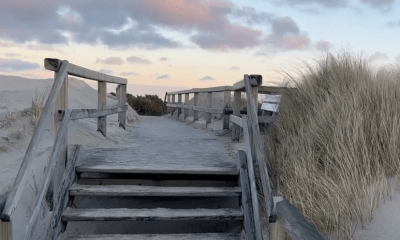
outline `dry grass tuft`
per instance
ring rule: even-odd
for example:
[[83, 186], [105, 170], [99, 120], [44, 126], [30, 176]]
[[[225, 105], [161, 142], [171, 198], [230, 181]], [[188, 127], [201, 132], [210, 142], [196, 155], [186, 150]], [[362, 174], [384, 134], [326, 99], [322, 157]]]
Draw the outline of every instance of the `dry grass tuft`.
[[[325, 60], [318, 62], [317, 68], [306, 65], [307, 72], [300, 74], [301, 81], [296, 82], [296, 91], [284, 91], [276, 124], [265, 139], [268, 147], [267, 157], [275, 173], [278, 193], [286, 197], [325, 234], [335, 237], [343, 236], [350, 239], [358, 221], [358, 227], [365, 226], [366, 222], [371, 220], [373, 211], [378, 207], [381, 200], [387, 198], [392, 191], [387, 179], [400, 174], [400, 107], [398, 103], [400, 96], [400, 72], [398, 68], [382, 69], [376, 74], [362, 58], [343, 53], [335, 57], [329, 54]], [[287, 74], [288, 79], [296, 81], [291, 75]]]
[[40, 119], [45, 103], [48, 93], [48, 89], [47, 89], [43, 92], [39, 92], [35, 91], [35, 96], [32, 100], [32, 104], [28, 111], [26, 112], [31, 119], [31, 123], [35, 129]]

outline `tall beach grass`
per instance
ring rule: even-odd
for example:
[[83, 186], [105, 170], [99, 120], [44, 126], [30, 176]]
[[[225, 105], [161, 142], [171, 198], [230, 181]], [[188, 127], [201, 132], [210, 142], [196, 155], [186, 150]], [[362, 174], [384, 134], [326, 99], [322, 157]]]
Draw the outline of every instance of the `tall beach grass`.
[[376, 71], [369, 66], [365, 59], [346, 53], [341, 53], [334, 56], [329, 54], [315, 66], [306, 64], [306, 70], [301, 73], [299, 79], [287, 74], [288, 79], [295, 82], [296, 91], [283, 91], [277, 122], [266, 137], [267, 150], [267, 158], [276, 174], [277, 193], [284, 196], [324, 233], [335, 239], [351, 239], [355, 228], [365, 226], [372, 218], [373, 211], [378, 207], [382, 200], [386, 200], [391, 197], [392, 187], [388, 179], [400, 175], [400, 68], [388, 68]]

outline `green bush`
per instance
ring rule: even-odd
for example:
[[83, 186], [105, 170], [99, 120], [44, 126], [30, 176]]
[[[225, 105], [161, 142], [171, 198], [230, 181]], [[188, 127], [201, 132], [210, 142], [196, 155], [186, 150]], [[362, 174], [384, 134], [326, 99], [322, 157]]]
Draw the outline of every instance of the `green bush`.
[[146, 94], [145, 96], [139, 96], [137, 95], [136, 97], [128, 93], [127, 94], [127, 101], [130, 106], [140, 115], [155, 116], [161, 116], [163, 113], [164, 106], [164, 102], [156, 95], [150, 95]]

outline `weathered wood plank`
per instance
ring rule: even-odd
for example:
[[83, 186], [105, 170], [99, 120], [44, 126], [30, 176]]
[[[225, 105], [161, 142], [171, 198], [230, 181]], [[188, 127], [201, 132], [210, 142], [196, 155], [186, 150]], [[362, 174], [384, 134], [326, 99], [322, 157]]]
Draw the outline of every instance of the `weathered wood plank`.
[[[208, 92], [207, 94], [206, 101], [206, 106], [208, 109], [212, 109], [212, 92]], [[213, 113], [209, 112], [211, 110], [207, 110], [209, 111], [206, 111], [205, 117], [206, 123], [207, 124], [211, 123], [211, 114]], [[220, 110], [224, 110], [222, 109], [217, 109]]]
[[305, 239], [310, 240], [323, 240], [325, 239], [314, 225], [307, 221], [303, 215], [286, 199], [277, 203], [277, 215], [278, 219], [283, 225], [286, 231], [290, 236], [292, 240], [301, 240]]
[[216, 114], [223, 114], [223, 112], [224, 112], [222, 108], [211, 108], [211, 107], [209, 108], [205, 107], [193, 106], [193, 110], [205, 112], [211, 114], [211, 113]]
[[175, 104], [167, 104], [167, 107], [181, 108], [188, 109], [192, 110], [193, 108], [193, 106], [189, 105]]
[[198, 107], [199, 95], [199, 93], [194, 93], [194, 99], [193, 108], [194, 116], [193, 120], [194, 122], [198, 120], [198, 111], [194, 108]]
[[[249, 124], [246, 116], [242, 116], [243, 122], [243, 128], [245, 145], [247, 161], [248, 172], [250, 183], [250, 187], [252, 202], [253, 214], [254, 218], [255, 234], [257, 240], [262, 240], [263, 238], [261, 225], [260, 214], [261, 210], [259, 206], [258, 200], [258, 196], [256, 184], [255, 173], [253, 162], [253, 158], [251, 153], [250, 136], [249, 128], [248, 126]], [[269, 232], [268, 230], [268, 234], [269, 236]]]
[[[262, 76], [260, 75], [250, 75], [250, 77], [249, 82], [251, 86], [260, 86], [262, 83]], [[240, 81], [239, 81], [233, 85], [233, 90], [243, 90], [245, 87], [245, 79], [244, 79]]]
[[40, 139], [44, 130], [48, 125], [48, 121], [52, 115], [56, 102], [58, 96], [60, 92], [62, 86], [67, 75], [68, 61], [63, 61], [59, 69], [59, 73], [52, 87], [41, 116], [35, 131], [32, 137], [25, 155], [20, 167], [12, 188], [2, 213], [1, 215], [1, 219], [9, 222], [12, 215], [15, 210], [20, 199], [23, 187], [20, 187], [20, 185], [23, 181], [24, 176], [29, 169], [32, 163], [32, 158], [36, 151]]
[[[237, 91], [234, 91], [234, 96], [233, 111], [233, 115], [237, 117], [240, 117], [241, 98], [241, 92]], [[240, 132], [241, 128], [238, 126], [234, 125], [233, 127], [232, 134], [232, 139], [236, 141], [240, 140], [239, 139]]]
[[75, 109], [71, 111], [71, 120], [87, 118], [96, 118], [100, 117], [114, 114], [126, 111], [128, 110], [128, 105], [123, 105], [125, 106], [118, 106], [110, 108], [104, 109]]
[[223, 208], [217, 209], [168, 209], [164, 208], [148, 209], [129, 209], [125, 208], [107, 209], [81, 209], [67, 208], [62, 217], [62, 221], [154, 221], [177, 220], [203, 220], [207, 221], [214, 220], [243, 220], [243, 214], [241, 210], [237, 209], [227, 209]]
[[[107, 87], [106, 82], [98, 82], [98, 109], [105, 109], [107, 108], [106, 103], [107, 95], [106, 97]], [[101, 116], [103, 117], [98, 117], [97, 126], [97, 131], [100, 131], [105, 137], [106, 135], [107, 121], [107, 117], [105, 116]]]
[[126, 129], [126, 112], [128, 108], [126, 99], [127, 85], [125, 84], [120, 84], [117, 89], [119, 89], [115, 92], [117, 92], [118, 105], [121, 106], [125, 106], [126, 104], [126, 109], [121, 112], [118, 113], [118, 118], [119, 126], [123, 128], [124, 129]]
[[189, 100], [189, 93], [186, 93], [185, 96], [185, 105], [183, 106], [184, 110], [184, 119], [186, 119], [189, 115], [189, 109], [193, 109], [193, 107], [189, 105], [188, 106]]
[[166, 102], [168, 94], [167, 95], [167, 91], [165, 94], [164, 101], [163, 113], [166, 114], [164, 113], [168, 112], [168, 106], [167, 109], [165, 109], [166, 107], [167, 102]]
[[[95, 71], [91, 70], [75, 65], [71, 63], [68, 68], [68, 74], [74, 76], [98, 81], [102, 82], [106, 82], [118, 84], [127, 84], [127, 79], [118, 77], [112, 76]], [[45, 69], [53, 71], [57, 71], [60, 67], [60, 65], [62, 61], [58, 59], [45, 58], [44, 62], [45, 68]]]
[[239, 196], [241, 193], [241, 189], [238, 187], [170, 187], [150, 186], [120, 185], [122, 186], [114, 185], [86, 185], [74, 184], [70, 189], [70, 194], [76, 196], [74, 195], [105, 196], [160, 196], [167, 197], [165, 196], [188, 197], [211, 197], [234, 196]]
[[195, 93], [199, 93], [214, 92], [221, 92], [228, 91], [232, 90], [232, 86], [220, 86], [218, 87], [202, 88], [194, 88], [191, 90]]
[[36, 197], [35, 202], [33, 205], [33, 210], [28, 223], [25, 234], [24, 239], [27, 240], [31, 239], [34, 230], [36, 226], [37, 220], [40, 214], [40, 211], [42, 207], [46, 191], [48, 188], [58, 159], [64, 154], [62, 150], [64, 143], [65, 139], [64, 135], [67, 131], [68, 121], [69, 123], [70, 110], [67, 110], [62, 121], [59, 132], [56, 139], [52, 152], [50, 156], [50, 164], [46, 169], [44, 175], [44, 180]]
[[242, 127], [243, 125], [243, 123], [242, 118], [231, 115], [230, 116], [230, 121], [236, 124], [237, 126]]
[[245, 232], [247, 239], [256, 239], [255, 234], [254, 216], [253, 213], [250, 186], [248, 171], [247, 161], [245, 151], [239, 150], [237, 154], [237, 159], [239, 160], [240, 170], [240, 185], [242, 190], [241, 201], [242, 208], [244, 215], [244, 221], [243, 223]]
[[[231, 91], [225, 91], [224, 94], [224, 108], [226, 109], [230, 109], [231, 107]], [[229, 129], [229, 115], [225, 115], [223, 116], [224, 120], [223, 125], [223, 129]]]
[[115, 240], [167, 240], [217, 240], [241, 240], [240, 235], [235, 233], [192, 233], [190, 234], [140, 234], [124, 235], [120, 234], [106, 235], [91, 235], [72, 237], [68, 238], [68, 240]]
[[178, 94], [178, 104], [181, 105], [180, 109], [179, 107], [178, 110], [178, 118], [181, 113], [182, 113], [182, 94]]
[[0, 220], [0, 240], [12, 240], [11, 231], [12, 231], [11, 222], [4, 222]]
[[[272, 192], [270, 180], [268, 175], [269, 171], [269, 166], [265, 156], [264, 141], [260, 133], [258, 121], [257, 110], [255, 100], [254, 102], [255, 97], [250, 82], [251, 77], [245, 74], [244, 79], [248, 103], [248, 112], [247, 116], [248, 118], [248, 126], [252, 136], [250, 140], [251, 147], [253, 151], [252, 152], [256, 158], [256, 162], [259, 168], [260, 175], [262, 188], [264, 199], [264, 205], [266, 209], [267, 217], [271, 216], [273, 205]], [[269, 228], [268, 233], [269, 235]]]
[[47, 231], [46, 240], [52, 240], [57, 239], [58, 235], [61, 233], [62, 229], [61, 218], [62, 214], [67, 207], [69, 200], [69, 190], [76, 178], [75, 173], [75, 165], [79, 163], [83, 159], [84, 153], [84, 149], [82, 145], [74, 145], [71, 150], [69, 155], [69, 159], [58, 190], [58, 200], [56, 201], [55, 208], [52, 214], [49, 225]]

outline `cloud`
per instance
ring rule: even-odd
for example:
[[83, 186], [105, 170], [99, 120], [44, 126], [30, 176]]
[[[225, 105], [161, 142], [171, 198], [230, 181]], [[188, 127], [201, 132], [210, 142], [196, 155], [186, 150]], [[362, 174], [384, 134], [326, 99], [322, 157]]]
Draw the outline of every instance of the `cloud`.
[[383, 10], [387, 10], [391, 8], [394, 2], [394, 0], [360, 0], [362, 3], [367, 4], [373, 7], [382, 9]]
[[210, 81], [208, 80], [212, 81], [216, 79], [210, 76], [205, 76], [205, 77], [198, 79], [201, 81]]
[[281, 1], [277, 2], [278, 4], [297, 5], [305, 5], [316, 4], [321, 5], [328, 8], [337, 8], [346, 7], [347, 5], [347, 1], [345, 0], [279, 0]]
[[239, 70], [240, 68], [236, 66], [233, 66], [228, 69], [232, 70]]
[[112, 75], [113, 73], [113, 71], [108, 69], [103, 69], [105, 68], [98, 70], [100, 72], [105, 74]]
[[333, 46], [330, 43], [330, 42], [323, 40], [318, 41], [315, 45], [316, 49], [323, 52], [329, 51], [329, 49]]
[[377, 60], [389, 60], [389, 58], [386, 53], [383, 53], [377, 52], [373, 54], [369, 59], [370, 62], [373, 62]]
[[270, 13], [266, 13], [262, 11], [258, 12], [255, 8], [251, 7], [235, 7], [232, 12], [232, 14], [235, 18], [236, 19], [241, 18], [245, 19], [245, 20], [248, 25], [259, 24], [264, 24], [268, 23], [272, 21], [274, 15]]
[[400, 27], [400, 21], [396, 22], [394, 21], [390, 21], [392, 22], [388, 22], [384, 25], [387, 27], [391, 28]]
[[116, 65], [122, 65], [123, 63], [123, 59], [120, 57], [108, 57], [110, 58], [102, 59], [97, 58], [96, 60], [96, 64], [99, 63], [103, 64]]
[[159, 61], [167, 61], [169, 59], [165, 57], [161, 57], [160, 59], [159, 57]]
[[9, 57], [17, 57], [21, 55], [17, 53], [12, 53], [8, 52], [4, 54], [4, 56]]
[[133, 56], [127, 57], [126, 61], [130, 63], [141, 64], [152, 64], [152, 62], [151, 61], [144, 58]]
[[170, 74], [165, 74], [163, 75], [157, 74], [156, 80], [170, 79], [168, 78], [170, 78]]
[[142, 75], [134, 72], [121, 72], [120, 75], [123, 76], [135, 76], [133, 77], [138, 76]]
[[41, 68], [41, 66], [40, 65], [36, 63], [13, 59], [0, 58], [0, 72], [4, 72], [23, 71], [32, 70]]

